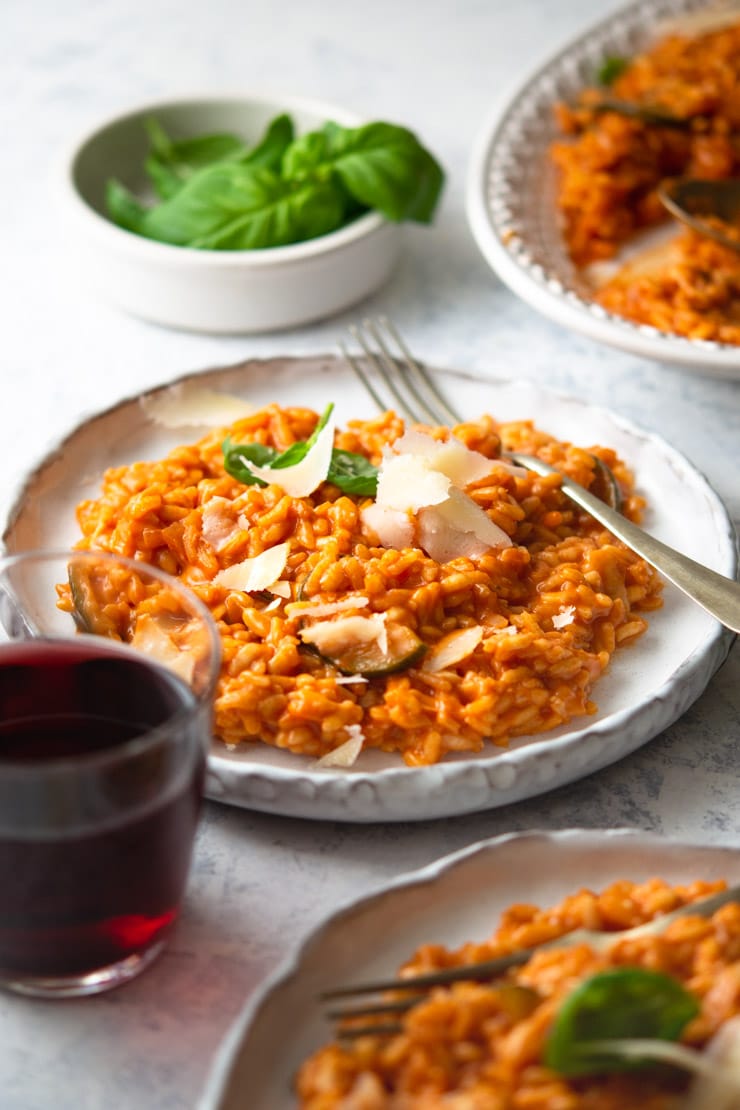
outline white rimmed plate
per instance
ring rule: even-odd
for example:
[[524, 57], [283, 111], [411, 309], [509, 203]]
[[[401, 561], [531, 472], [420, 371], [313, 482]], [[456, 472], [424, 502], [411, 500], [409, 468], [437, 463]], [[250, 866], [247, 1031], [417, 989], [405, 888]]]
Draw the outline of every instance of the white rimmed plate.
[[573, 101], [583, 86], [594, 83], [594, 75], [606, 56], [630, 56], [642, 49], [663, 19], [708, 6], [707, 0], [637, 0], [580, 36], [526, 78], [525, 82], [502, 98], [480, 130], [468, 170], [467, 211], [472, 232], [485, 259], [512, 291], [541, 313], [560, 324], [593, 339], [646, 358], [676, 364], [719, 377], [740, 380], [740, 347], [683, 338], [630, 322], [608, 312], [591, 300], [565, 249], [558, 222], [555, 171], [546, 153], [557, 135], [552, 106], [558, 101]]
[[[406, 768], [399, 756], [369, 750], [348, 770], [316, 770], [314, 762], [258, 743], [230, 751], [218, 744], [211, 753], [206, 791], [210, 798], [271, 813], [309, 818], [363, 822], [421, 820], [469, 813], [522, 800], [590, 774], [627, 755], [676, 720], [700, 694], [728, 651], [733, 636], [671, 586], [666, 587], [664, 608], [650, 616], [650, 630], [634, 646], [617, 653], [594, 693], [600, 711], [539, 737], [519, 739], [508, 751], [492, 747], [481, 755], [459, 755], [430, 768]], [[607, 411], [545, 390], [530, 382], [490, 381], [444, 371], [439, 382], [466, 415], [488, 411], [501, 420], [530, 418], [552, 435], [586, 446], [600, 443], [614, 447], [636, 472], [638, 485], [651, 507], [644, 524], [661, 540], [732, 578], [737, 566], [734, 530], [723, 505], [704, 478], [674, 448]], [[9, 550], [71, 545], [79, 538], [74, 511], [79, 500], [96, 495], [104, 468], [161, 456], [178, 444], [195, 441], [206, 429], [168, 429], [150, 420], [151, 401], [174, 387], [170, 385], [147, 391], [83, 421], [25, 479], [11, 510], [3, 538]], [[184, 377], [177, 387], [181, 394], [204, 389], [243, 396], [256, 407], [272, 402], [306, 404], [318, 410], [335, 400], [339, 421], [368, 412], [367, 397], [344, 361], [331, 355], [254, 361]]]
[[[740, 881], [740, 848], [690, 845], [631, 830], [594, 831], [569, 830], [556, 833], [532, 832], [502, 836], [465, 848], [346, 906], [315, 929], [249, 1002], [222, 1045], [199, 1109], [208, 1110], [288, 1110], [296, 1104], [290, 1086], [300, 1061], [331, 1038], [331, 1028], [322, 1016], [318, 996], [323, 989], [391, 976], [422, 942], [440, 942], [455, 947], [467, 940], [485, 940], [497, 925], [501, 911], [516, 901], [547, 906], [584, 887], [599, 891], [618, 878], [640, 881], [659, 876], [674, 884], [688, 880], [726, 878], [731, 885]], [[291, 1033], [285, 1037], [287, 1017]]]

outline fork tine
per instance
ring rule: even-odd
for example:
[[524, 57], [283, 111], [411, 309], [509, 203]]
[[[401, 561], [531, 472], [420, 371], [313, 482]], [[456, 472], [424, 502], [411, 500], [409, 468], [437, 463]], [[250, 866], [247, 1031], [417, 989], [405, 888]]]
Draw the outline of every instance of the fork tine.
[[[395, 399], [404, 417], [413, 422], [418, 418], [410, 407], [406, 398], [400, 391], [396, 382], [395, 365], [391, 360], [390, 365], [372, 349], [361, 329], [356, 325], [351, 325], [349, 331], [361, 347], [364, 353]], [[382, 412], [387, 406], [381, 403], [380, 408]], [[356, 363], [351, 363], [352, 367], [356, 372]], [[377, 401], [377, 395], [373, 389], [372, 394]], [[367, 379], [363, 377], [363, 381], [367, 386]]]
[[340, 1028], [336, 1030], [336, 1037], [339, 1039], [349, 1039], [370, 1036], [392, 1036], [403, 1031], [403, 1026], [399, 1023], [379, 1023], [363, 1026]]
[[327, 1010], [326, 1017], [331, 1020], [338, 1021], [359, 1017], [370, 1016], [386, 1013], [388, 1014], [405, 1012], [424, 999], [428, 995], [421, 993], [402, 1000], [381, 1002], [359, 1006], [334, 1008]]
[[512, 967], [525, 963], [538, 949], [548, 946], [544, 943], [533, 948], [521, 949], [503, 956], [469, 965], [449, 967], [405, 979], [398, 978], [333, 989], [324, 992], [319, 996], [325, 1001], [347, 997], [391, 991], [417, 990], [445, 984], [463, 979], [482, 980], [493, 978]]
[[[348, 330], [362, 350], [368, 363], [381, 379], [404, 417], [411, 422], [428, 422], [434, 424], [458, 423], [460, 418], [446, 400], [424, 365], [416, 360], [395, 326], [386, 315], [374, 319], [365, 319], [361, 325], [351, 324]], [[381, 411], [388, 407], [379, 394], [372, 382], [365, 366], [350, 354], [345, 344], [340, 342], [340, 350], [367, 391]], [[399, 350], [400, 357], [392, 352], [392, 344]]]
[[437, 414], [436, 419], [438, 423], [460, 423], [460, 416], [449, 404], [426, 367], [413, 356], [407, 345], [392, 321], [384, 315], [378, 318], [379, 324], [384, 327], [391, 336], [401, 352], [407, 364], [424, 386], [432, 395], [440, 407], [442, 414], [442, 419]]
[[400, 376], [407, 391], [419, 407], [414, 418], [418, 420], [423, 419], [434, 424], [447, 422], [445, 416], [440, 417], [438, 412], [425, 396], [418, 391], [412, 372], [418, 374], [418, 366], [412, 358], [407, 358], [402, 343], [398, 346], [406, 361], [399, 360], [392, 355], [380, 328], [385, 326], [394, 340], [398, 335], [387, 327], [388, 322], [386, 317], [382, 317], [377, 320], [364, 320], [364, 325], [370, 332], [380, 351], [380, 355], [388, 372]]
[[640, 936], [659, 935], [674, 921], [684, 916], [697, 916], [710, 917], [725, 904], [740, 902], [740, 884], [736, 884], [707, 897], [684, 904], [647, 922], [625, 930], [601, 931], [580, 928], [539, 943], [489, 960], [466, 965], [454, 965], [431, 972], [404, 978], [396, 978], [331, 989], [319, 994], [322, 1002], [387, 992], [420, 991], [461, 980], [484, 981], [495, 979], [510, 968], [524, 963], [537, 952], [550, 948], [565, 947], [586, 942], [603, 950], [620, 941]]
[[369, 377], [362, 366], [361, 362], [350, 353], [344, 343], [340, 341], [339, 346], [342, 353], [352, 369], [376, 404], [380, 412], [383, 412], [387, 407], [376, 391]]

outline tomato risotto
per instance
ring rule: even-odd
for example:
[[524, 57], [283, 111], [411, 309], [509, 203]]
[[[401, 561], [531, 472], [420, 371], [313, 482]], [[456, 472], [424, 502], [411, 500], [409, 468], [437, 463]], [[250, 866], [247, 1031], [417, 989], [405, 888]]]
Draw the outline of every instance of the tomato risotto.
[[[450, 752], [479, 752], [488, 742], [505, 747], [512, 737], [540, 733], [596, 710], [590, 691], [615, 653], [646, 631], [645, 613], [661, 605], [658, 574], [561, 493], [559, 475], [541, 477], [501, 459], [502, 448], [536, 454], [587, 487], [601, 488], [605, 473], [620, 489], [624, 514], [636, 521], [642, 508], [627, 467], [609, 447], [562, 444], [527, 422], [499, 424], [490, 416], [452, 428], [409, 428], [392, 412], [338, 429], [309, 409], [272, 405], [153, 462], [140, 462], [106, 471], [100, 496], [77, 507], [83, 548], [108, 550], [153, 564], [183, 579], [211, 609], [223, 642], [223, 664], [215, 707], [216, 735], [229, 746], [262, 742], [346, 767], [364, 747], [399, 753], [409, 765], [433, 764]], [[112, 608], [118, 634], [125, 636], [131, 615]]]
[[[573, 261], [580, 267], [612, 257], [640, 231], [669, 221], [656, 191], [664, 179], [679, 177], [719, 180], [740, 177], [740, 23], [698, 33], [689, 22], [683, 30], [679, 21], [676, 27], [643, 53], [628, 59], [610, 59], [617, 73], [609, 87], [584, 89], [576, 105], [557, 105], [557, 119], [564, 137], [553, 145], [551, 155], [558, 172], [558, 203], [566, 244]], [[636, 322], [692, 338], [740, 344], [740, 256], [734, 251], [685, 234], [666, 261], [665, 272], [647, 275], [628, 267], [594, 297], [605, 307]], [[647, 111], [668, 113], [684, 125], [669, 125], [656, 118], [635, 117], [603, 108], [609, 97]]]
[[[659, 1035], [696, 1051], [683, 1054], [694, 1059], [740, 1011], [740, 904], [731, 901], [707, 918], [690, 913], [673, 921], [662, 934], [616, 941], [602, 953], [585, 943], [543, 949], [493, 982], [462, 981], [433, 989], [401, 1017], [398, 1031], [382, 1035], [370, 1033], [325, 1045], [302, 1064], [295, 1085], [301, 1110], [605, 1110], [708, 1110], [716, 1104], [711, 1094], [687, 1102], [688, 1071], [650, 1062], [646, 1048], [638, 1071], [628, 1068], [613, 1049], [595, 1065], [584, 1064], [589, 1041], [602, 1037]], [[620, 879], [598, 894], [583, 889], [549, 909], [521, 903], [508, 908], [490, 939], [451, 950], [434, 943], [424, 944], [401, 970], [401, 977], [487, 960], [556, 938], [579, 927], [610, 931], [625, 930], [713, 893], [725, 884], [700, 881], [676, 888], [656, 878], [640, 884]], [[358, 1020], [389, 1022], [388, 1014]], [[629, 1010], [638, 1001], [638, 1017]], [[720, 1071], [715, 1056], [712, 1071]]]

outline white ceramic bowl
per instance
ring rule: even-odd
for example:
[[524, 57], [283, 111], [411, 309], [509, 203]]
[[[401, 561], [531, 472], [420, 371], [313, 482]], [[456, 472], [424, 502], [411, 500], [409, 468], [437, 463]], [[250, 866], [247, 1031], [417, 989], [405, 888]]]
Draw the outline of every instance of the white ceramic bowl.
[[268, 122], [283, 111], [291, 115], [300, 134], [331, 119], [345, 126], [358, 126], [364, 121], [336, 106], [296, 98], [268, 99], [246, 96], [226, 98], [201, 98], [148, 104], [102, 123], [75, 144], [63, 167], [62, 197], [71, 256], [82, 277], [97, 295], [136, 315], [155, 322], [184, 329], [220, 333], [241, 333], [277, 330], [313, 321], [347, 308], [375, 290], [389, 277], [400, 252], [400, 228], [369, 212], [341, 230], [305, 242], [277, 248], [248, 251], [197, 250], [150, 241], [116, 226], [106, 215], [104, 195], [107, 179], [116, 178], [137, 193], [147, 192], [143, 164], [149, 147], [143, 121], [154, 116], [174, 139], [214, 131], [233, 131], [255, 142]]

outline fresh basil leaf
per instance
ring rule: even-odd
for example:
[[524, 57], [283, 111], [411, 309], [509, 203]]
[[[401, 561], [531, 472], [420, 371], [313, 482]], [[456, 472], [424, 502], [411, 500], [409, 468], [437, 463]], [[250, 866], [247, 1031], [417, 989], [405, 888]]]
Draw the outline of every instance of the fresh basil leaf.
[[334, 448], [328, 473], [327, 480], [346, 493], [362, 496], [375, 496], [377, 491], [377, 483], [378, 469], [365, 456], [340, 449]]
[[545, 1048], [544, 1059], [548, 1067], [567, 1076], [587, 1075], [633, 1070], [645, 1067], [650, 1061], [625, 1056], [599, 1047], [595, 1042], [633, 1038], [677, 1041], [685, 1026], [699, 1011], [699, 1002], [678, 981], [664, 974], [640, 968], [619, 968], [594, 975], [585, 981], [568, 996], [558, 1012]]
[[412, 220], [423, 223], [430, 223], [443, 188], [444, 177], [441, 167], [409, 130], [382, 122], [368, 125], [344, 136], [336, 163], [337, 172], [352, 195], [369, 207], [376, 209], [392, 221]]
[[294, 126], [291, 117], [285, 113], [274, 118], [269, 124], [264, 134], [257, 144], [238, 160], [243, 164], [255, 167], [263, 167], [279, 173], [285, 152], [294, 138]]
[[630, 59], [620, 56], [607, 56], [603, 60], [597, 71], [596, 76], [597, 82], [603, 86], [611, 86], [625, 71], [630, 66]]
[[143, 234], [142, 230], [147, 210], [128, 189], [115, 179], [110, 179], [106, 185], [105, 197], [108, 214], [117, 225], [129, 231], [139, 234]]
[[295, 139], [286, 152], [283, 161], [283, 173], [285, 177], [296, 181], [308, 179], [323, 180], [331, 179], [333, 175], [333, 159], [331, 138], [325, 125], [324, 129], [308, 132]]
[[218, 162], [242, 160], [250, 153], [242, 139], [231, 133], [206, 134], [182, 140], [174, 141], [169, 138], [160, 123], [155, 119], [148, 119], [145, 125], [149, 138], [151, 149], [145, 163], [145, 168], [159, 197], [166, 200], [174, 196], [199, 169]]
[[328, 422], [334, 408], [334, 403], [330, 403], [323, 412], [313, 432], [308, 440], [296, 442], [279, 455], [270, 465], [275, 469], [282, 469], [294, 465], [302, 460], [314, 445], [319, 435]]
[[171, 157], [174, 143], [167, 134], [161, 123], [155, 117], [149, 117], [144, 123], [144, 127], [148, 137], [151, 151], [164, 160], [169, 160]]
[[283, 452], [279, 453], [272, 447], [257, 443], [235, 444], [228, 437], [222, 445], [225, 469], [230, 474], [246, 484], [267, 485], [264, 481], [255, 476], [246, 464], [247, 460], [260, 467], [268, 466], [274, 469], [283, 469], [300, 462], [314, 445], [319, 435], [328, 422], [335, 405], [331, 402], [324, 411], [310, 437], [304, 441], [297, 441]]
[[258, 249], [280, 246], [317, 237], [341, 226], [344, 216], [344, 203], [340, 191], [330, 183], [298, 182], [283, 181], [269, 169], [230, 162], [213, 164], [195, 173], [173, 197], [148, 211], [142, 223], [141, 232], [150, 238], [171, 244], [206, 249]]
[[283, 172], [288, 177], [300, 180], [309, 177], [326, 181], [336, 173], [350, 194], [362, 205], [379, 210], [388, 220], [397, 221], [409, 219], [424, 223], [431, 222], [444, 182], [443, 171], [431, 154], [419, 142], [415, 135], [405, 128], [383, 122], [372, 123], [359, 128], [346, 129], [330, 121], [319, 131], [302, 136], [287, 149], [283, 163]]
[[[264, 481], [256, 477], [246, 465], [247, 460], [258, 466], [268, 466], [278, 471], [301, 461], [313, 446], [330, 418], [334, 405], [329, 403], [308, 440], [298, 441], [281, 453], [270, 447], [257, 443], [235, 444], [227, 437], [222, 446], [225, 470], [245, 484], [267, 485]], [[344, 492], [357, 495], [376, 496], [378, 469], [364, 456], [344, 450], [333, 448], [327, 479]]]
[[295, 140], [293, 120], [285, 113], [271, 120], [259, 142], [249, 149], [239, 137], [226, 131], [174, 141], [155, 118], [146, 122], [151, 147], [145, 165], [160, 203], [147, 207], [118, 182], [110, 182], [107, 189], [108, 213], [115, 222], [130, 231], [172, 245], [219, 250], [264, 249], [310, 240], [338, 229], [373, 207], [392, 221], [408, 219], [429, 223], [436, 208], [445, 178], [440, 166], [409, 129], [382, 122], [351, 130], [332, 122]]
[[258, 443], [240, 443], [234, 444], [228, 437], [222, 445], [225, 469], [231, 475], [246, 485], [257, 485], [263, 487], [267, 484], [252, 473], [246, 464], [247, 460], [260, 467], [272, 464], [278, 453], [274, 448]]

